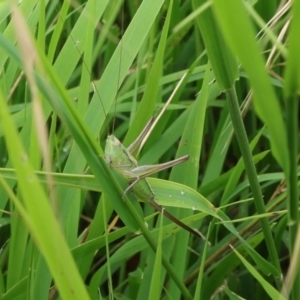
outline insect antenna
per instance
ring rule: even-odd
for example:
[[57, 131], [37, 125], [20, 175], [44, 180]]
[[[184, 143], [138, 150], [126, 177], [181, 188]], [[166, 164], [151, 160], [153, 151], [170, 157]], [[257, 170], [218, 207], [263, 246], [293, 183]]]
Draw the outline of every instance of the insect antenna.
[[[107, 117], [109, 112], [105, 105], [99, 90], [98, 89], [98, 80], [92, 80], [92, 66], [95, 65], [91, 62], [90, 54], [85, 51], [78, 45], [78, 41], [74, 38], [71, 32], [68, 34], [79, 56], [82, 63], [82, 66], [90, 78], [90, 91], [99, 99], [100, 103], [101, 109], [104, 115], [106, 121], [104, 126], [106, 132], [110, 133], [111, 131], [114, 132], [115, 128], [117, 105], [117, 98], [118, 92], [115, 94], [113, 102], [113, 112], [112, 125], [111, 130], [107, 121]], [[119, 32], [123, 33], [124, 21], [124, 4], [121, 4], [119, 9], [121, 10], [121, 26], [121, 32], [119, 29], [117, 33], [111, 33], [110, 30], [111, 27], [107, 27], [108, 32], [106, 33], [109, 38], [113, 44], [117, 44], [119, 41], [120, 53], [116, 56], [119, 57], [119, 62], [115, 62], [119, 65], [115, 73], [117, 84], [116, 90], [118, 91], [121, 80], [121, 59], [123, 54], [122, 49], [122, 39], [118, 38]], [[64, 25], [66, 18], [66, 14], [61, 14], [60, 8], [55, 7], [57, 14], [56, 18]], [[106, 32], [105, 25], [97, 24], [98, 30], [102, 28]], [[114, 24], [116, 20], [115, 17], [108, 23], [110, 24]], [[80, 80], [84, 80], [82, 74]], [[77, 7], [76, 10], [81, 9]], [[107, 58], [104, 56], [104, 60]]]
[[[122, 44], [122, 37], [119, 42], [120, 46], [119, 66], [118, 73], [117, 83], [117, 87], [116, 90], [118, 91], [120, 83], [121, 71], [121, 67], [122, 49], [123, 49]], [[114, 101], [114, 109], [112, 127], [112, 133], [114, 134], [115, 127], [116, 113], [117, 107], [117, 103], [118, 93], [116, 93]], [[122, 5], [121, 10], [121, 35], [123, 34], [124, 30], [124, 5]]]
[[[68, 33], [69, 36], [72, 41], [76, 51], [78, 52], [78, 56], [80, 57], [84, 67], [90, 78], [92, 78], [92, 75], [91, 68], [92, 67], [88, 66], [86, 59], [84, 57], [86, 53], [79, 49], [78, 44], [78, 43], [74, 38], [71, 32]], [[98, 98], [99, 98], [101, 107], [106, 118], [107, 114], [107, 113], [102, 101], [100, 93], [97, 88], [95, 84], [94, 85], [94, 80], [91, 80], [91, 84], [93, 89], [93, 92], [97, 94]], [[56, 6], [55, 5], [55, 10], [57, 14], [57, 19], [63, 24], [65, 23], [66, 17], [64, 18], [62, 17], [60, 12]], [[82, 10], [79, 12], [83, 13], [83, 11], [81, 8], [77, 7], [78, 10]]]

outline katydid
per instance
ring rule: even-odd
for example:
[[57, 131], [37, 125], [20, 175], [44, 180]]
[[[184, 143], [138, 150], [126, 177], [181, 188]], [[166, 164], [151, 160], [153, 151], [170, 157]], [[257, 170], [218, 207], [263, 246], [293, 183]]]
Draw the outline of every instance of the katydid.
[[[151, 187], [146, 179], [146, 177], [158, 172], [176, 165], [177, 164], [184, 162], [189, 159], [188, 154], [179, 158], [162, 164], [139, 166], [136, 160], [133, 156], [133, 154], [142, 141], [144, 137], [148, 132], [155, 118], [151, 118], [135, 141], [126, 149], [121, 142], [114, 136], [110, 135], [107, 137], [105, 149], [105, 159], [109, 166], [115, 169], [128, 181], [129, 185], [122, 194], [123, 199], [129, 190], [132, 190], [135, 195], [151, 205], [160, 212], [164, 209], [154, 201], [155, 195]], [[176, 224], [193, 234], [201, 237], [200, 233], [194, 230], [180, 221], [168, 212], [164, 210], [163, 214]]]

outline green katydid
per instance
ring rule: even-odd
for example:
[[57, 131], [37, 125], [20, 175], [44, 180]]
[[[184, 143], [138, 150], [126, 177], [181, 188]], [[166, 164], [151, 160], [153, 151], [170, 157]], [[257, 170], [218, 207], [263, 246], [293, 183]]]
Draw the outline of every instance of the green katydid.
[[[126, 149], [121, 142], [112, 134], [107, 137], [105, 149], [105, 159], [109, 166], [115, 169], [128, 181], [129, 185], [124, 191], [122, 197], [124, 197], [129, 190], [132, 190], [135, 195], [136, 196], [152, 206], [161, 213], [163, 208], [154, 201], [155, 195], [151, 187], [146, 179], [146, 177], [158, 172], [176, 165], [177, 164], [184, 162], [190, 158], [186, 155], [171, 161], [162, 164], [139, 166], [136, 160], [133, 156], [133, 154], [142, 142], [144, 138], [148, 133], [150, 128], [154, 122], [154, 118], [151, 118], [135, 141]], [[176, 224], [193, 234], [202, 237], [201, 234], [191, 228], [180, 221], [168, 212], [164, 210], [163, 214]]]

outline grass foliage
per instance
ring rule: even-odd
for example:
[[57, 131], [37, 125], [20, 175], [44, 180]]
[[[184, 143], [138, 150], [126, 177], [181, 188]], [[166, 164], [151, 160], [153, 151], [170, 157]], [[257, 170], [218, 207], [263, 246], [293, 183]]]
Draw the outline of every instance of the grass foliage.
[[[1, 245], [0, 260], [0, 299], [277, 299], [300, 299], [298, 212], [298, 155], [299, 149], [298, 102], [300, 86], [300, 50], [299, 29], [300, 2], [271, 1], [203, 0], [177, 1], [150, 0], [138, 1], [105, 0], [69, 1], [26, 0], [17, 2], [3, 0], [0, 5], [0, 134], [1, 167], [0, 172]], [[149, 182], [156, 196], [155, 200], [181, 221], [202, 233], [203, 239], [193, 236], [157, 213], [142, 199], [136, 200], [132, 192], [121, 198], [127, 183], [103, 160], [106, 135], [113, 133], [128, 146], [136, 138], [151, 116], [157, 116], [167, 100], [171, 101], [138, 156], [139, 165], [157, 164], [188, 154], [189, 161], [149, 178]]]

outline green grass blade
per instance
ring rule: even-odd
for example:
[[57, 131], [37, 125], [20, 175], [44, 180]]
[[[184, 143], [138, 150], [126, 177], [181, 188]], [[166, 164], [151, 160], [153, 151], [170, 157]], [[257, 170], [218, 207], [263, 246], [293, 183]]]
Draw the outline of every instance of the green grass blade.
[[[286, 136], [284, 132], [284, 125], [280, 107], [279, 108], [278, 100], [273, 89], [270, 84], [270, 80], [266, 71], [264, 61], [257, 44], [252, 26], [241, 1], [226, 1], [226, 3], [218, 0], [214, 0], [213, 3], [214, 12], [221, 29], [228, 44], [238, 57], [246, 71], [253, 90], [254, 98], [254, 106], [258, 115], [268, 127], [270, 138], [272, 152], [274, 156], [278, 161], [282, 168], [286, 168], [288, 155], [287, 150], [287, 143]], [[250, 51], [251, 56], [247, 55]]]
[[150, 291], [148, 298], [149, 300], [156, 299], [160, 299], [161, 291], [161, 275], [162, 267], [161, 269], [162, 261], [162, 256], [163, 250], [162, 246], [163, 236], [163, 219], [164, 221], [163, 214], [162, 214], [160, 218], [159, 235], [157, 244], [158, 244], [154, 262], [153, 273], [149, 291]]
[[273, 286], [269, 284], [269, 282], [265, 280], [257, 270], [240, 254], [239, 253], [237, 250], [233, 249], [234, 252], [246, 267], [251, 274], [257, 279], [270, 297], [270, 298], [274, 300], [277, 299], [283, 300], [285, 299]]
[[[297, 171], [299, 147], [298, 134], [299, 136], [299, 119], [298, 115], [299, 105], [299, 94], [300, 88], [299, 73], [300, 63], [299, 56], [300, 44], [298, 36], [299, 20], [296, 16], [300, 13], [300, 1], [294, 1], [292, 9], [293, 16], [290, 27], [289, 36], [289, 50], [284, 80], [284, 92], [286, 97], [287, 117], [286, 115], [287, 123], [287, 136], [289, 156], [288, 155], [289, 163], [289, 170], [287, 183], [288, 189], [289, 213], [290, 235], [290, 251], [291, 255], [295, 254], [297, 246], [297, 237], [299, 233], [299, 222], [298, 199], [299, 195], [298, 184]], [[293, 299], [298, 299], [300, 296], [300, 292], [298, 288], [300, 281], [300, 273], [298, 272], [294, 280], [292, 291], [292, 295]]]
[[159, 79], [161, 78], [163, 69], [163, 60], [165, 51], [172, 12], [173, 1], [170, 1], [168, 11], [164, 25], [162, 31], [160, 40], [155, 56], [154, 62], [149, 75], [145, 82], [147, 82], [144, 94], [139, 106], [136, 112], [132, 123], [124, 141], [124, 145], [128, 145], [128, 141], [133, 141], [135, 137], [137, 137], [142, 128], [144, 127], [150, 118], [153, 114], [154, 107], [157, 100], [159, 89]]
[[65, 241], [58, 222], [50, 205], [49, 200], [35, 175], [32, 167], [29, 162], [26, 154], [20, 141], [15, 128], [10, 118], [5, 101], [0, 94], [1, 117], [1, 121], [4, 126], [7, 145], [11, 159], [17, 172], [18, 184], [28, 215], [25, 219], [25, 224], [39, 247], [44, 256], [55, 279], [58, 288], [63, 298], [70, 299], [89, 299], [83, 283], [80, 277], [73, 259], [70, 254], [68, 247]]
[[[228, 47], [224, 40], [222, 34], [219, 29], [213, 14], [210, 6], [209, 8], [199, 14], [197, 18], [197, 22], [203, 38], [207, 52], [208, 57], [212, 66], [217, 81], [222, 90], [230, 88], [238, 77], [238, 72], [236, 59]], [[194, 10], [207, 2], [204, 0], [193, 0], [193, 4]]]

